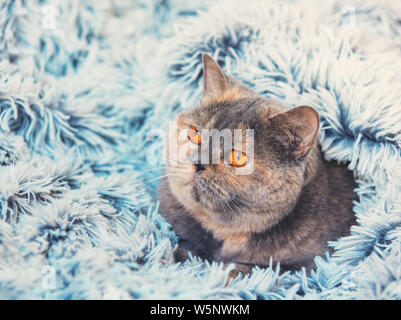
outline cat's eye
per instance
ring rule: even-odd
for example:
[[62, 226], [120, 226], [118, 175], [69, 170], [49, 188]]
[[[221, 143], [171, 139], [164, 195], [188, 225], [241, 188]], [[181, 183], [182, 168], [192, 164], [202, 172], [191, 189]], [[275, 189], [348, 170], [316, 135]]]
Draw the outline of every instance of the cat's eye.
[[245, 165], [247, 163], [248, 159], [247, 155], [244, 153], [240, 151], [236, 151], [234, 150], [230, 152], [229, 157], [230, 162], [233, 166], [237, 167], [241, 167]]
[[200, 132], [197, 128], [193, 127], [191, 127], [189, 131], [189, 135], [188, 137], [191, 142], [198, 145], [201, 144], [202, 139], [201, 136]]

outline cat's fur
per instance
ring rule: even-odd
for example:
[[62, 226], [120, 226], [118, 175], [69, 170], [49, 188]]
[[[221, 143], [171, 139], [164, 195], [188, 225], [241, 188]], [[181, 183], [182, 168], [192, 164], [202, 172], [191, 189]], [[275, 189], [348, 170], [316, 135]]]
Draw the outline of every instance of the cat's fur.
[[[235, 175], [237, 168], [227, 163], [209, 164], [202, 166], [194, 164], [169, 164], [166, 169], [168, 177], [159, 188], [160, 210], [181, 239], [175, 257], [177, 261], [186, 260], [188, 251], [210, 261], [236, 262], [235, 276], [238, 272], [249, 273], [254, 265], [268, 266], [271, 257], [286, 270], [294, 270], [303, 267], [310, 269], [313, 265], [313, 258], [329, 250], [327, 242], [348, 234], [355, 219], [352, 210], [355, 184], [352, 173], [336, 163], [324, 161], [317, 140], [319, 121], [318, 113], [310, 107], [300, 107], [290, 110], [279, 103], [256, 94], [248, 87], [223, 72], [211, 57], [203, 54], [205, 91], [204, 96], [197, 107], [179, 114], [176, 119], [178, 130], [190, 127], [223, 129], [248, 128], [254, 129], [254, 171], [248, 175]], [[186, 136], [177, 145], [188, 143]]]

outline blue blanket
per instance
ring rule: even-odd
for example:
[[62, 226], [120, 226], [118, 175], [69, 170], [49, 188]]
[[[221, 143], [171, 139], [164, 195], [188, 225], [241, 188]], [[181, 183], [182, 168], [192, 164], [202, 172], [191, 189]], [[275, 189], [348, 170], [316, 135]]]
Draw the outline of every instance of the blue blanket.
[[[127, 1], [63, 0], [41, 1], [4, 0], [0, 5], [0, 299], [393, 299], [401, 299], [401, 7], [399, 2], [355, 1], [260, 1], [211, 1], [145, 0]], [[251, 276], [241, 277], [225, 286], [229, 270], [216, 262], [208, 265], [195, 256], [182, 264], [175, 264], [172, 255], [177, 243], [177, 236], [158, 211], [157, 186], [163, 176], [163, 165], [149, 160], [148, 153], [161, 142], [154, 139], [154, 133], [167, 128], [168, 122], [180, 111], [194, 106], [202, 94], [201, 51], [210, 53], [223, 68], [264, 96], [278, 99], [291, 106], [310, 105], [319, 111], [322, 123], [320, 141], [326, 158], [345, 162], [358, 179], [358, 200], [353, 207], [358, 222], [351, 230], [351, 235], [331, 242], [334, 254], [315, 258], [317, 267], [309, 276], [303, 271], [281, 273], [276, 261], [271, 261], [269, 269], [256, 269]]]

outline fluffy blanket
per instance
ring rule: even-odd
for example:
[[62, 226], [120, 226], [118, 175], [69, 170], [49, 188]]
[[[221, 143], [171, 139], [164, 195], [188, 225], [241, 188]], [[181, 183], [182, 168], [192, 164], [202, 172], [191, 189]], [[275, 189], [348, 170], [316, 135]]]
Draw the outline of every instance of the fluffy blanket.
[[[5, 299], [378, 299], [401, 299], [401, 3], [397, 1], [282, 1], [268, 0], [264, 1], [92, 0], [5, 0], [0, 3], [0, 298]], [[163, 174], [163, 166], [149, 160], [147, 154], [157, 142], [154, 133], [167, 128], [168, 122], [178, 111], [194, 106], [202, 94], [201, 52], [208, 52], [229, 72], [261, 94], [278, 99], [291, 106], [311, 105], [321, 114], [321, 143], [326, 158], [346, 162], [358, 179], [358, 200], [353, 207], [357, 222], [350, 235], [332, 242], [333, 254], [315, 258], [317, 268], [308, 276], [304, 271], [281, 273], [276, 261], [272, 261], [269, 269], [257, 269], [251, 276], [238, 278], [225, 287], [227, 272], [219, 263], [206, 264], [194, 256], [183, 264], [174, 264], [172, 257], [178, 238], [158, 210], [156, 191]]]

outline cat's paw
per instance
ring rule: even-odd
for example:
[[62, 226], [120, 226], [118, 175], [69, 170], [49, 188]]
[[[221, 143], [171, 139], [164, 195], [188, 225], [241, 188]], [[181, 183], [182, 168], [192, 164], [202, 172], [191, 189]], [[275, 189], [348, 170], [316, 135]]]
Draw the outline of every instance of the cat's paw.
[[237, 263], [239, 264], [236, 264], [234, 269], [229, 272], [228, 277], [226, 284], [227, 285], [233, 280], [237, 278], [237, 277], [241, 275], [244, 276], [252, 273], [252, 265], [241, 264]]
[[176, 250], [173, 255], [174, 261], [174, 263], [182, 263], [187, 260], [189, 256], [188, 255], [189, 251], [181, 246], [179, 246]]

